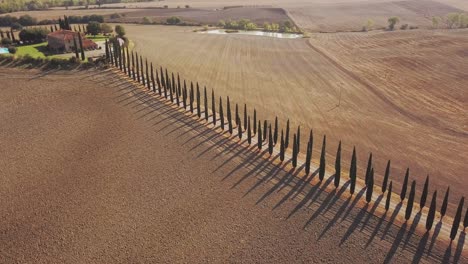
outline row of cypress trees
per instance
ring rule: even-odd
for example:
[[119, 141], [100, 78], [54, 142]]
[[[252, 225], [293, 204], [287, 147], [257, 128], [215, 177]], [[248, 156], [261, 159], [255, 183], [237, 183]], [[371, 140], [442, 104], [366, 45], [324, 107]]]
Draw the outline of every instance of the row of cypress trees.
[[[188, 88], [185, 80], [181, 83], [179, 73], [176, 78], [174, 73], [169, 74], [167, 70], [160, 67], [159, 71], [154, 69], [152, 62], [149, 67], [146, 59], [144, 65], [142, 55], [125, 48], [115, 45], [111, 48], [110, 44], [106, 42], [106, 60], [128, 75], [132, 79], [141, 83], [154, 92], [187, 110], [201, 118], [204, 117], [205, 121], [209, 121], [207, 88], [203, 88], [203, 97], [204, 110], [200, 109], [202, 104], [200, 87], [198, 83], [190, 82], [190, 87]], [[229, 95], [226, 99], [226, 109], [224, 109], [223, 100], [219, 97], [218, 113], [216, 113], [216, 99], [214, 90], [211, 90], [211, 122], [214, 127], [220, 122], [219, 126], [224, 132], [226, 123], [228, 132], [233, 136], [234, 130], [233, 118], [237, 129], [237, 136], [241, 140], [246, 133], [248, 146], [252, 144], [252, 137], [257, 136], [257, 148], [260, 152], [266, 142], [269, 156], [273, 155], [274, 148], [278, 142], [279, 129], [277, 116], [273, 125], [264, 120], [262, 129], [262, 122], [258, 120], [256, 110], [253, 111], [253, 119], [248, 114], [247, 107], [244, 103], [243, 119], [239, 113], [239, 105], [235, 104], [235, 116], [233, 117], [231, 111], [231, 103]], [[371, 203], [375, 186], [373, 160], [372, 152], [370, 153], [367, 164], [364, 181], [366, 190], [366, 202]], [[385, 211], [389, 210], [392, 197], [393, 180], [389, 180], [392, 161], [388, 160], [381, 187], [382, 194], [387, 193], [385, 205]], [[357, 158], [356, 149], [354, 146], [349, 169], [350, 195], [354, 195], [357, 179]], [[285, 158], [285, 153], [289, 146], [290, 123], [287, 119], [285, 131], [281, 130], [279, 153], [280, 161], [283, 162]], [[342, 142], [340, 141], [338, 146], [334, 164], [335, 171], [334, 176], [334, 187], [339, 188], [342, 174], [341, 161]], [[298, 155], [300, 151], [301, 130], [298, 126], [297, 132], [293, 134], [291, 163], [293, 167], [297, 167]], [[310, 129], [304, 166], [306, 174], [310, 174], [314, 141], [314, 134]], [[321, 148], [318, 172], [320, 182], [324, 180], [326, 169], [326, 137], [324, 134]], [[427, 231], [431, 230], [436, 215], [437, 191], [434, 191], [426, 220], [426, 227]], [[405, 213], [405, 219], [410, 220], [415, 202], [416, 181], [412, 180]], [[461, 220], [464, 201], [463, 196], [459, 203], [453, 223], [450, 236], [452, 240], [455, 239]], [[428, 194], [429, 182], [429, 177], [427, 175], [419, 202], [420, 211], [425, 207]], [[406, 198], [410, 171], [407, 169], [405, 174], [400, 196], [401, 204]], [[447, 210], [450, 188], [447, 188], [440, 210], [441, 222]], [[468, 208], [462, 221], [465, 229], [468, 225]]]

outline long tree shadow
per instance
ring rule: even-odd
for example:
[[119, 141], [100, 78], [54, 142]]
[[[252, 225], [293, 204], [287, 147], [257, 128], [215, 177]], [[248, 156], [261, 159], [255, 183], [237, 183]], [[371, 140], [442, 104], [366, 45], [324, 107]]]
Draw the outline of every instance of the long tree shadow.
[[375, 211], [379, 205], [383, 198], [383, 194], [382, 194], [378, 196], [378, 197], [374, 203], [371, 209], [364, 220], [360, 230], [362, 231], [367, 225], [371, 217], [374, 215]]
[[454, 263], [460, 263], [460, 260], [464, 245], [465, 241], [465, 238], [466, 234], [464, 230], [460, 235], [458, 240], [457, 245], [454, 256]]
[[382, 225], [387, 216], [388, 211], [385, 211], [384, 215], [379, 218], [379, 222], [378, 223], [374, 229], [370, 237], [365, 246], [366, 249], [370, 244], [371, 244], [373, 240], [376, 236]]
[[412, 263], [419, 263], [424, 253], [425, 248], [429, 238], [429, 232], [426, 232], [420, 241], [416, 249], [416, 251], [412, 261]]
[[[244, 197], [253, 191], [264, 183], [265, 183], [274, 178], [279, 171], [283, 170], [286, 165], [287, 167], [288, 162], [283, 164], [277, 165], [273, 165], [273, 169], [272, 167], [269, 172], [265, 173], [265, 174], [261, 179], [257, 181], [257, 183], [250, 188], [244, 195], [243, 197]], [[267, 166], [266, 164], [265, 167]]]
[[384, 263], [390, 263], [390, 262], [395, 254], [400, 244], [403, 239], [406, 229], [407, 223], [405, 222], [400, 228], [400, 229], [390, 249], [385, 258]]
[[451, 241], [446, 250], [443, 257], [442, 263], [450, 263], [451, 254], [452, 250], [452, 241]]
[[316, 192], [320, 186], [320, 184], [314, 184], [308, 192], [303, 198], [288, 215], [287, 218], [288, 219], [292, 217], [296, 212], [302, 208], [309, 202]]
[[402, 202], [400, 201], [395, 208], [395, 209], [390, 218], [382, 235], [381, 240], [385, 239], [386, 236], [391, 227], [392, 226], [395, 219], [402, 207]]
[[[328, 225], [327, 225], [319, 236], [318, 240], [319, 240], [331, 229], [341, 216], [346, 208], [350, 203], [352, 198], [352, 196], [349, 196], [348, 198], [341, 206], [337, 211], [335, 215], [332, 220], [329, 221]], [[346, 188], [347, 187], [343, 188], [346, 189]], [[334, 204], [334, 202], [331, 203]], [[337, 195], [338, 196], [341, 194]]]
[[352, 206], [349, 206], [347, 210], [343, 216], [343, 217], [340, 222], [341, 222], [345, 221], [347, 217], [350, 213], [353, 208], [355, 207], [358, 202], [362, 197], [364, 194], [366, 190], [365, 188], [362, 188], [359, 192], [355, 197], [351, 205]]
[[294, 168], [291, 168], [289, 171], [284, 174], [276, 184], [272, 187], [264, 194], [257, 200], [256, 204], [259, 204], [272, 194], [281, 187], [284, 183], [289, 181], [292, 180], [293, 175], [294, 171]]
[[[285, 195], [283, 197], [273, 208], [272, 210], [274, 210], [278, 208], [279, 207], [290, 198], [291, 198], [294, 193], [300, 188], [301, 183], [301, 179], [300, 179], [295, 182], [297, 183], [292, 185], [288, 193]], [[297, 179], [298, 174], [301, 172], [302, 168], [301, 166], [299, 169], [295, 170], [291, 178], [290, 177], [291, 181], [287, 182], [284, 186], [288, 186], [289, 184], [289, 182], [291, 182], [295, 179]], [[303, 178], [304, 180], [304, 177], [308, 177], [307, 176], [306, 174]]]
[[415, 216], [405, 239], [403, 248], [406, 249], [406, 248], [411, 237], [415, 232], [416, 230], [416, 228], [420, 220], [421, 216], [421, 211], [419, 211]]
[[[280, 156], [278, 155], [271, 160], [264, 160], [258, 163], [258, 165], [251, 170], [238, 180], [231, 188], [234, 188], [241, 184], [242, 182], [248, 178], [253, 174], [256, 172], [262, 172], [265, 167], [269, 166], [269, 162], [273, 162]], [[240, 163], [237, 167], [230, 171], [226, 176], [226, 177], [230, 177], [232, 175], [238, 170], [245, 167], [244, 163]], [[255, 156], [257, 156], [257, 153], [253, 152], [251, 153], [250, 153], [248, 158], [251, 159]]]
[[443, 222], [440, 220], [435, 227], [435, 229], [431, 239], [429, 247], [427, 253], [430, 256], [436, 240], [441, 230]]
[[369, 204], [365, 203], [367, 204], [363, 207], [361, 209], [354, 220], [348, 228], [345, 234], [341, 240], [340, 241], [339, 246], [341, 247], [347, 240], [351, 235], [357, 228], [361, 222], [362, 218], [364, 217], [367, 212], [367, 211]]
[[308, 186], [313, 179], [318, 173], [319, 172], [319, 168], [318, 167], [315, 171], [310, 174], [310, 178], [309, 175], [305, 175], [309, 178], [303, 178], [305, 179], [300, 189], [293, 195], [292, 199], [294, 199], [303, 192], [304, 188]]

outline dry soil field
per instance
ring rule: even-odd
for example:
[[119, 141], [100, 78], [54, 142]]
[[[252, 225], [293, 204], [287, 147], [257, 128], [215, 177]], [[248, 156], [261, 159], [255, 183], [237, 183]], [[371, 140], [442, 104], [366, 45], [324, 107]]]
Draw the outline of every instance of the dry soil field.
[[466, 262], [465, 232], [450, 247], [436, 239], [438, 231], [421, 235], [404, 232], [411, 227], [406, 224], [401, 228], [388, 222], [389, 215], [380, 219], [355, 206], [364, 192], [346, 201], [338, 199], [346, 188], [328, 194], [323, 191], [332, 178], [322, 185], [308, 186], [263, 159], [236, 143], [221, 143], [223, 137], [183, 114], [151, 98], [142, 90], [111, 73], [97, 70], [86, 72], [46, 72], [0, 67], [0, 110], [1, 132], [0, 212], [0, 259], [5, 263], [204, 263], [208, 262], [277, 263], [305, 262], [310, 263], [375, 263], [390, 262], [401, 263]]
[[[431, 177], [431, 185], [442, 191], [448, 185], [452, 186], [452, 201], [456, 202], [466, 191], [468, 184], [465, 177], [467, 152], [468, 146], [466, 108], [467, 97], [465, 88], [468, 84], [466, 50], [468, 44], [467, 31], [421, 31], [386, 33], [371, 33], [318, 34], [309, 39], [290, 40], [236, 35], [211, 35], [191, 32], [191, 28], [127, 25], [128, 36], [136, 43], [135, 49], [155, 63], [180, 74], [188, 80], [196, 80], [223, 96], [229, 95], [235, 101], [257, 109], [262, 119], [274, 120], [275, 115], [279, 117], [281, 127], [289, 117], [294, 127], [300, 124], [304, 131], [313, 127], [318, 143], [324, 133], [328, 139], [328, 152], [332, 161], [339, 140], [343, 140], [346, 163], [350, 160], [350, 152], [353, 146], [357, 147], [360, 166], [365, 167], [369, 151], [374, 154], [375, 167], [379, 180], [384, 172], [387, 159], [392, 160], [392, 178], [401, 182], [406, 167], [410, 167], [412, 176], [420, 187], [428, 173]], [[317, 157], [320, 147], [315, 147]]]

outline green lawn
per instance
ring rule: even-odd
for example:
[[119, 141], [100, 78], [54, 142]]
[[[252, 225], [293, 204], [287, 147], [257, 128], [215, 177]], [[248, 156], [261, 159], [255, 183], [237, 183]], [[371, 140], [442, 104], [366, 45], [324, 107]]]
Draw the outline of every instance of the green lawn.
[[43, 42], [43, 43], [34, 44], [30, 45], [18, 46], [18, 49], [16, 55], [24, 56], [24, 55], [28, 54], [32, 57], [37, 58], [44, 58], [46, 57], [43, 52], [40, 51], [40, 49], [45, 49], [46, 45], [47, 47], [47, 42]]
[[104, 40], [108, 38], [108, 36], [105, 36], [101, 34], [99, 35], [94, 36], [90, 35], [87, 35], [86, 37], [91, 40], [96, 41], [106, 41]]

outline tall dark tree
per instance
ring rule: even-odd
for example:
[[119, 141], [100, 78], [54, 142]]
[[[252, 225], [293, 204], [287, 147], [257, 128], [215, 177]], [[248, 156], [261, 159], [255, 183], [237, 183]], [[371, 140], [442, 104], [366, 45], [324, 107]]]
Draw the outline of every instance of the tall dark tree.
[[248, 144], [251, 145], [252, 134], [251, 131], [251, 124], [250, 115], [248, 118], [247, 130], [247, 134]]
[[257, 144], [258, 150], [261, 150], [262, 148], [262, 132], [261, 128], [260, 121], [258, 121], [258, 128], [257, 135], [258, 139], [257, 140]]
[[178, 92], [179, 96], [182, 96], [182, 90], [180, 78], [179, 73], [177, 73], [177, 84]]
[[408, 220], [410, 219], [413, 207], [415, 197], [415, 193], [416, 183], [413, 179], [411, 186], [410, 192], [406, 209], [405, 215], [405, 219]]
[[126, 47], [126, 55], [127, 69], [127, 73], [130, 78], [131, 78], [131, 66], [130, 68], [131, 63], [130, 59], [130, 55], [128, 47]]
[[372, 170], [372, 153], [370, 153], [367, 166], [365, 177], [365, 183], [367, 187], [367, 183], [370, 175], [371, 168]]
[[237, 125], [238, 129], [238, 136], [241, 141], [242, 137], [242, 124], [239, 116], [237, 116], [238, 122], [238, 127]]
[[[73, 39], [75, 51], [75, 56], [78, 60], [79, 58], [79, 54], [78, 45], [76, 41], [76, 40], [75, 36]], [[105, 48], [106, 46], [106, 60], [110, 59], [109, 58], [109, 52], [107, 40], [106, 38]]]
[[337, 151], [335, 163], [335, 169], [334, 184], [337, 189], [338, 187], [340, 182], [341, 174], [341, 141], [339, 141], [339, 145]]
[[140, 57], [140, 64], [141, 74], [142, 82], [140, 82], [144, 85], [146, 85], [146, 81], [147, 81], [145, 77], [144, 70], [143, 60], [141, 54]]
[[131, 54], [132, 70], [132, 79], [135, 80], [136, 80], [136, 76], [135, 63], [135, 56], [133, 50]]
[[406, 195], [408, 181], [409, 175], [409, 168], [407, 168], [405, 175], [404, 181], [402, 187], [401, 193], [400, 194], [400, 198], [402, 202], [405, 199]]
[[274, 142], [274, 146], [275, 145], [277, 144], [278, 136], [278, 118], [276, 117], [275, 116], [274, 132], [273, 138]]
[[232, 136], [233, 133], [233, 128], [232, 119], [230, 103], [229, 97], [227, 97], [227, 117], [229, 132]]
[[136, 75], [136, 81], [139, 82], [140, 82], [140, 69], [138, 59], [138, 54], [139, 53], [135, 52], [135, 61], [136, 69], [135, 67]]
[[239, 122], [237, 121], [240, 121], [238, 106], [238, 105], [236, 102], [235, 109], [235, 124], [238, 125], [239, 125]]
[[369, 203], [372, 199], [373, 190], [374, 182], [374, 169], [372, 168], [369, 174], [368, 185], [367, 184], [366, 195], [366, 202]]
[[324, 178], [325, 174], [326, 161], [325, 157], [326, 153], [326, 136], [325, 134], [323, 138], [322, 149], [320, 158], [319, 171], [319, 179], [321, 182]]
[[146, 82], [148, 90], [152, 90], [150, 80], [149, 70], [148, 63], [147, 59], [145, 59], [145, 63], [146, 77]]
[[197, 111], [198, 118], [201, 118], [201, 98], [199, 86], [197, 81], [196, 88], [196, 89]]
[[356, 151], [355, 147], [353, 147], [353, 151], [351, 161], [349, 176], [350, 176], [350, 193], [353, 194], [354, 194], [357, 174], [357, 160]]
[[127, 74], [126, 60], [125, 47], [121, 47], [122, 65], [123, 63], [122, 67], [125, 74]]
[[388, 191], [387, 196], [385, 207], [385, 210], [388, 211], [390, 206], [391, 199], [392, 189], [392, 181], [390, 181], [389, 187]]
[[215, 126], [217, 121], [216, 118], [216, 111], [215, 100], [214, 91], [212, 88], [212, 117], [213, 115], [212, 120], [213, 126]]
[[180, 104], [180, 95], [181, 95], [179, 87], [176, 87], [175, 90], [175, 94], [176, 104], [179, 108]]
[[435, 216], [436, 209], [437, 191], [438, 190], [434, 191], [431, 203], [429, 210], [428, 215], [426, 219], [426, 230], [429, 231], [430, 231], [433, 225], [434, 220]]
[[288, 118], [286, 125], [285, 140], [285, 149], [287, 149], [289, 145], [289, 137], [290, 123]]
[[297, 165], [297, 158], [296, 154], [297, 150], [296, 138], [296, 134], [294, 134], [293, 137], [293, 142], [292, 159], [292, 164], [295, 169]]
[[427, 175], [424, 185], [420, 200], [420, 209], [421, 211], [424, 207], [425, 206], [428, 193], [429, 177], [429, 175]]
[[312, 146], [313, 138], [312, 131], [311, 129], [309, 139], [307, 147], [306, 155], [305, 166], [305, 173], [308, 175], [310, 171], [311, 160], [312, 156]]
[[152, 62], [150, 65], [151, 77], [151, 88], [153, 89], [151, 89], [155, 94], [156, 92], [156, 85], [154, 75], [154, 70]]
[[205, 120], [208, 121], [208, 101], [207, 96], [206, 85], [204, 88], [204, 104]]
[[244, 129], [248, 128], [247, 127], [247, 107], [245, 103], [244, 106], [244, 122], [243, 126], [244, 124]]
[[[172, 91], [171, 80], [168, 73], [167, 69], [165, 69], [165, 78], [166, 84], [165, 82], [166, 91], [164, 92], [169, 93], [169, 97], [172, 103], [173, 99], [172, 94]], [[167, 100], [167, 97], [166, 98]]]
[[81, 55], [81, 60], [84, 61], [85, 59], [85, 55], [83, 47], [82, 38], [80, 33], [78, 33], [79, 47], [80, 45]]
[[193, 115], [194, 109], [193, 105], [194, 99], [194, 89], [193, 82], [191, 82], [190, 91], [189, 106], [190, 104], [190, 111]]
[[447, 208], [449, 195], [450, 189], [450, 187], [448, 187], [445, 194], [443, 202], [441, 208], [441, 213], [440, 211], [442, 218], [445, 216]]
[[256, 109], [254, 109], [253, 118], [253, 131], [255, 135], [257, 131], [257, 118]]
[[[109, 51], [109, 44], [107, 40], [107, 37], [105, 40], [105, 47], [106, 61], [108, 64], [110, 56]], [[74, 38], [74, 41], [75, 53], [77, 60], [79, 57], [77, 46], [76, 38]]]
[[384, 193], [386, 191], [387, 187], [387, 183], [389, 178], [390, 172], [390, 165], [391, 161], [389, 160], [388, 160], [386, 168], [384, 177], [382, 185], [382, 193]]
[[183, 106], [185, 111], [186, 111], [187, 105], [187, 93], [188, 95], [187, 91], [186, 80], [184, 80], [183, 89]]
[[284, 138], [283, 129], [281, 132], [280, 152], [280, 161], [283, 162], [284, 160], [285, 149]]
[[221, 129], [224, 131], [225, 126], [224, 113], [223, 108], [222, 99], [220, 96], [219, 101], [219, 112], [221, 125]]
[[[175, 102], [174, 101], [174, 89], [176, 88], [175, 85], [174, 73], [171, 73], [171, 78], [168, 86], [169, 88], [169, 95], [171, 103]], [[170, 79], [168, 78], [167, 78], [168, 80]]]
[[452, 241], [454, 240], [457, 234], [459, 227], [462, 215], [463, 208], [464, 202], [464, 197], [462, 197], [459, 203], [456, 213], [451, 230], [450, 237]]
[[[164, 72], [163, 71], [161, 66], [160, 70], [161, 76], [161, 82], [164, 89], [164, 96], [167, 101], [168, 96], [167, 98], [167, 83]], [[167, 69], [166, 72], [167, 74]]]
[[269, 126], [269, 136], [268, 145], [268, 149], [270, 156], [272, 155], [273, 151], [273, 138], [271, 124]]

